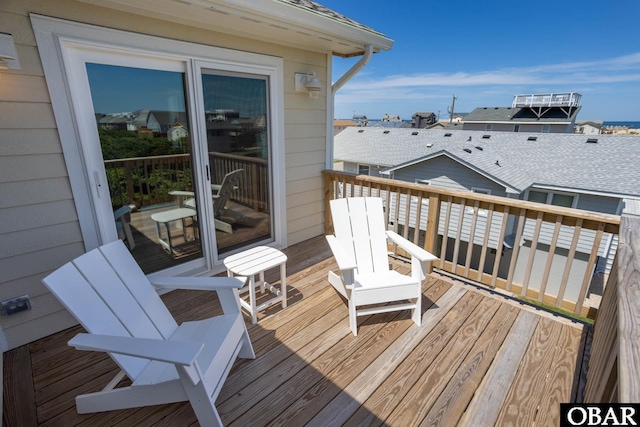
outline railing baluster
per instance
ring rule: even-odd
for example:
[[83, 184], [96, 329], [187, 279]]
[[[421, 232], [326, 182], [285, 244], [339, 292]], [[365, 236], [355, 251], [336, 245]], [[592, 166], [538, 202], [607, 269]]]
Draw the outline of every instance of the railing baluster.
[[[440, 262], [440, 268], [445, 269], [446, 254], [448, 243], [448, 233], [450, 221], [451, 212], [453, 204], [453, 197], [449, 195], [447, 202], [447, 209], [445, 217], [445, 222], [443, 232], [443, 238], [441, 251]], [[435, 230], [436, 234], [437, 234], [438, 230]]]
[[603, 236], [604, 228], [604, 224], [600, 223], [598, 227], [587, 265], [581, 288], [576, 302], [576, 306], [574, 310], [574, 314], [581, 314], [581, 312], [585, 296], [590, 284], [595, 264], [598, 254], [599, 247]]
[[465, 264], [465, 268], [464, 273], [465, 277], [469, 277], [469, 272], [472, 255], [473, 251], [478, 213], [480, 201], [476, 200], [474, 204], [473, 211], [470, 234], [467, 250]]
[[420, 228], [421, 220], [421, 209], [423, 197], [422, 191], [418, 191], [417, 195], [416, 216], [413, 239], [413, 244], [419, 245]]
[[495, 206], [494, 203], [490, 203], [488, 213], [483, 241], [479, 263], [478, 273], [476, 281], [482, 282], [484, 267], [490, 234], [492, 223], [494, 210]]
[[562, 304], [566, 290], [570, 272], [573, 261], [575, 257], [575, 254], [580, 234], [582, 229], [583, 219], [578, 219], [575, 227], [572, 241], [565, 265], [565, 267], [555, 304], [556, 308], [560, 308]]
[[557, 215], [554, 230], [549, 250], [541, 284], [538, 299], [539, 302], [543, 302], [550, 273], [552, 264], [554, 259], [557, 243], [563, 220], [563, 215]]
[[520, 243], [522, 236], [522, 232], [524, 227], [524, 223], [526, 218], [526, 209], [521, 209], [520, 212], [517, 229], [512, 248], [512, 253], [506, 286], [506, 291], [511, 291], [512, 284], [519, 251], [520, 247]]
[[502, 220], [501, 229], [497, 244], [496, 250], [496, 254], [493, 267], [492, 274], [491, 282], [490, 287], [495, 288], [496, 286], [500, 262], [502, 255], [502, 251], [506, 230], [509, 213], [509, 206], [504, 206], [503, 216]]
[[412, 195], [411, 194], [411, 189], [407, 190], [405, 206], [405, 214], [404, 223], [403, 238], [408, 239], [409, 224], [410, 224], [411, 199]]
[[466, 200], [463, 197], [460, 202], [459, 208], [459, 212], [457, 228], [452, 261], [452, 273], [456, 274], [457, 269], [460, 244], [463, 222], [464, 221], [465, 207]]
[[536, 251], [540, 233], [544, 213], [540, 211], [537, 216], [535, 229], [529, 255], [526, 269], [522, 288], [521, 292], [521, 296], [526, 296], [527, 294], [529, 283], [534, 261]]

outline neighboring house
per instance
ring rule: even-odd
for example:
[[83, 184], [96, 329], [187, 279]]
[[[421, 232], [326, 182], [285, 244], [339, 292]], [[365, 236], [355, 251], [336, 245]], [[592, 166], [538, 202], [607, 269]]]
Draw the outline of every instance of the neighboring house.
[[[634, 172], [640, 159], [640, 137], [601, 135], [595, 138], [574, 134], [517, 134], [501, 132], [494, 133], [458, 130], [447, 130], [416, 130], [395, 129], [385, 134], [381, 129], [348, 129], [335, 138], [334, 160], [343, 162], [343, 171], [356, 173], [360, 169], [368, 168], [374, 174], [399, 180], [538, 202], [610, 214], [630, 213], [640, 196], [640, 176]], [[598, 272], [608, 272], [617, 246], [617, 237], [607, 236], [600, 246]], [[586, 259], [590, 251], [594, 234], [584, 232], [577, 249]], [[571, 232], [564, 229], [560, 236], [559, 247], [566, 251], [571, 244]], [[527, 220], [522, 244], [526, 247], [531, 241], [533, 222]], [[489, 243], [493, 249], [513, 247], [514, 242], [506, 238], [503, 246], [494, 239]], [[549, 245], [551, 238], [552, 230], [543, 229], [540, 243]], [[518, 262], [527, 259], [527, 249], [519, 252]], [[480, 225], [476, 234], [476, 241], [482, 232]], [[515, 230], [516, 222], [513, 217], [511, 231]], [[576, 281], [581, 278], [576, 267]]]
[[348, 120], [334, 119], [334, 136], [341, 132], [343, 130], [348, 127], [359, 126], [356, 122], [352, 120]]
[[368, 119], [366, 115], [354, 115], [353, 117], [353, 121], [356, 122], [357, 126], [367, 126], [368, 122]]
[[[113, 199], [109, 182], [123, 167], [107, 172], [96, 122], [111, 117], [114, 128], [145, 126], [145, 136], [131, 130], [130, 140], [140, 144], [156, 137], [155, 130], [165, 134], [160, 143], [172, 148], [166, 134], [177, 121], [188, 129], [188, 146], [179, 154], [180, 168], [173, 162], [159, 174], [169, 155], [155, 156], [153, 161], [138, 159], [135, 187], [145, 180], [147, 190], [134, 203], [147, 203], [151, 197], [171, 197], [161, 184], [175, 178], [175, 189], [193, 191], [197, 202], [200, 249], [194, 256], [171, 259], [174, 264], [165, 274], [204, 275], [223, 271], [223, 257], [252, 245], [264, 244], [282, 248], [324, 233], [324, 196], [322, 170], [331, 166], [333, 101], [331, 82], [341, 77], [331, 75], [331, 56], [371, 58], [373, 53], [389, 50], [394, 42], [382, 34], [309, 0], [55, 0], [3, 0], [0, 4], [2, 32], [12, 34], [21, 69], [0, 70], [0, 216], [0, 301], [29, 294], [32, 310], [0, 318], [0, 347], [4, 352], [77, 324], [41, 283], [41, 278], [84, 252], [118, 238], [113, 212], [114, 207], [129, 203], [129, 199]], [[239, 167], [249, 174], [250, 166], [259, 170], [261, 204], [252, 211], [267, 219], [248, 231], [264, 233], [229, 249], [219, 247], [212, 210], [212, 190], [226, 172]], [[315, 73], [324, 88], [316, 99], [295, 90], [295, 73]], [[104, 106], [97, 100], [133, 98], [133, 93], [122, 93], [124, 87], [151, 96], [125, 108]], [[155, 227], [146, 207], [133, 212], [146, 217], [154, 234]], [[139, 111], [141, 115], [116, 117], [114, 113]], [[136, 258], [145, 246], [139, 243], [132, 252]], [[230, 138], [229, 146], [230, 154], [218, 149]], [[119, 76], [135, 77], [137, 84]], [[252, 184], [247, 177], [240, 185]], [[239, 111], [236, 118], [226, 112]]]
[[435, 113], [431, 112], [418, 112], [412, 115], [411, 128], [428, 128], [434, 125], [437, 121], [437, 117]]
[[602, 131], [603, 127], [603, 121], [576, 121], [574, 129], [574, 133], [589, 135], [595, 135], [603, 133]]
[[581, 95], [576, 93], [560, 93], [554, 94], [516, 95], [511, 107], [485, 107], [477, 108], [463, 118], [462, 130], [492, 131], [538, 133], [572, 133], [577, 115], [580, 110]]

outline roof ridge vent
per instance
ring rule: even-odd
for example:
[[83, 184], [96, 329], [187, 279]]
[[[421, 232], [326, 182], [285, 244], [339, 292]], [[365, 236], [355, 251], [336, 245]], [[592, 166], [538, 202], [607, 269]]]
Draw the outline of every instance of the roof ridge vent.
[[475, 148], [480, 151], [483, 151], [483, 147], [481, 146], [476, 146]]
[[586, 141], [586, 143], [597, 143], [598, 141], [598, 139], [596, 138], [588, 138]]
[[384, 129], [383, 134], [388, 134], [391, 132], [389, 130], [385, 130]]
[[413, 131], [411, 135], [415, 135], [414, 136], [419, 134], [419, 132], [415, 131], [414, 132]]
[[358, 133], [363, 133], [364, 131], [364, 129], [360, 129], [359, 131], [358, 129]]
[[445, 132], [444, 137], [451, 137], [452, 135], [452, 133], [446, 133]]
[[462, 150], [468, 153], [472, 153], [472, 150], [468, 148], [465, 148]]
[[537, 136], [529, 136], [527, 139], [527, 141], [537, 141]]
[[486, 134], [482, 136], [482, 139], [490, 139], [491, 135]]

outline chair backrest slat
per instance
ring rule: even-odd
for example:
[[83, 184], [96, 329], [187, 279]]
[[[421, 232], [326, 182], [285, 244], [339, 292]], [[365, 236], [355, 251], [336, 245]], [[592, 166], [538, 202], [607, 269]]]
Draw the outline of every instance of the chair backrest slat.
[[146, 314], [164, 339], [168, 339], [173, 333], [177, 329], [178, 325], [162, 300], [134, 259], [121, 242], [115, 241], [99, 248], [102, 254]]
[[[77, 268], [71, 261], [45, 278], [43, 282], [65, 307], [81, 324], [89, 333], [104, 334], [120, 336], [130, 336], [129, 332], [115, 314]], [[123, 355], [111, 354], [112, 358], [127, 374], [131, 379], [135, 379], [149, 362], [148, 360]]]
[[335, 235], [345, 250], [353, 254], [356, 260], [358, 273], [362, 274], [374, 272], [389, 271], [388, 262], [386, 240], [382, 207], [382, 201], [378, 198], [367, 198], [357, 197], [355, 198], [337, 199], [330, 202]]

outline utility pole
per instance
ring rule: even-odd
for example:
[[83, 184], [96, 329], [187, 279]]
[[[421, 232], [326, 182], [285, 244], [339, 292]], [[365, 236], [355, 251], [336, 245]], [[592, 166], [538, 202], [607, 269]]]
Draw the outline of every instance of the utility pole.
[[454, 94], [452, 100], [452, 105], [447, 108], [448, 113], [449, 111], [450, 117], [450, 122], [448, 123], [452, 123], [453, 119], [455, 106], [455, 102], [457, 98]]

